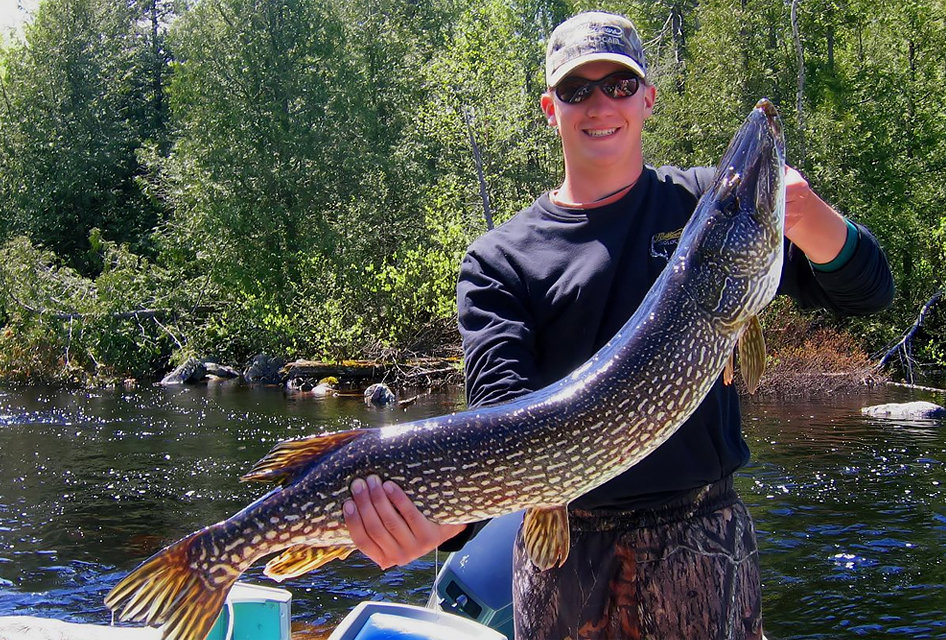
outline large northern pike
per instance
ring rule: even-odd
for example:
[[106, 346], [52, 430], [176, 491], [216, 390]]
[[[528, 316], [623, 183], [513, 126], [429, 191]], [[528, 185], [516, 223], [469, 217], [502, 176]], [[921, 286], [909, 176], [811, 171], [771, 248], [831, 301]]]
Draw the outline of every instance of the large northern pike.
[[756, 383], [765, 357], [756, 316], [775, 294], [782, 264], [784, 197], [784, 151], [780, 126], [774, 105], [762, 99], [739, 130], [722, 158], [712, 185], [699, 202], [669, 262], [632, 317], [609, 343], [567, 378], [509, 403], [390, 427], [348, 431], [281, 442], [242, 479], [272, 481], [281, 485], [233, 516], [187, 536], [144, 562], [109, 593], [104, 602], [124, 619], [164, 626], [164, 639], [200, 640], [208, 633], [236, 579], [261, 557], [282, 552], [268, 563], [264, 573], [278, 580], [304, 573], [354, 550], [341, 512], [353, 478], [376, 474], [399, 484], [428, 518], [441, 523], [466, 523], [527, 508], [523, 532], [531, 559], [543, 569], [563, 562], [569, 547], [566, 507], [570, 501], [630, 468], [670, 437], [694, 411], [727, 366], [740, 339], [740, 364], [750, 386]]

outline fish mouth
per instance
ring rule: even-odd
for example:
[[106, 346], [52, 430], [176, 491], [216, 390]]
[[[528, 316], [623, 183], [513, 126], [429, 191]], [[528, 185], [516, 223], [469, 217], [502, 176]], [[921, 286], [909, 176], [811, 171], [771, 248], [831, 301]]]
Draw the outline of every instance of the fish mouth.
[[742, 127], [735, 136], [720, 164], [719, 182], [715, 186], [718, 201], [736, 200], [745, 203], [754, 202], [758, 215], [775, 212], [778, 187], [784, 171], [784, 139], [780, 119], [776, 108], [770, 100], [764, 98], [759, 100]]
[[780, 118], [776, 106], [767, 98], [762, 98], [755, 104], [754, 111], [760, 112], [766, 119], [769, 130], [784, 158], [784, 137]]

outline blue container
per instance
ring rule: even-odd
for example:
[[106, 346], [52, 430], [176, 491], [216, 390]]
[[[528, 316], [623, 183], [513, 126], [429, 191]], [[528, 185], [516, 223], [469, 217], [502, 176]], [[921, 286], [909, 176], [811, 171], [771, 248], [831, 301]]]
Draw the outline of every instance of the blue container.
[[290, 640], [290, 615], [291, 595], [287, 590], [238, 582], [234, 585], [229, 594], [223, 610], [205, 640]]
[[505, 640], [503, 635], [485, 626], [468, 619], [452, 614], [412, 605], [383, 602], [362, 602], [354, 608], [329, 637], [328, 640]]

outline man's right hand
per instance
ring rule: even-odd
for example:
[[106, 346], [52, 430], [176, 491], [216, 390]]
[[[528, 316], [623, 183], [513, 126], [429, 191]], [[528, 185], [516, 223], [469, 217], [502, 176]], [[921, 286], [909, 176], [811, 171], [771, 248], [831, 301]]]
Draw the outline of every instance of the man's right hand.
[[378, 476], [372, 475], [366, 479], [356, 478], [351, 485], [352, 498], [346, 501], [343, 506], [344, 517], [352, 540], [359, 550], [383, 569], [393, 566], [403, 566], [435, 549], [442, 543], [456, 536], [466, 528], [466, 524], [437, 524], [427, 519], [398, 485], [390, 481], [382, 482]]

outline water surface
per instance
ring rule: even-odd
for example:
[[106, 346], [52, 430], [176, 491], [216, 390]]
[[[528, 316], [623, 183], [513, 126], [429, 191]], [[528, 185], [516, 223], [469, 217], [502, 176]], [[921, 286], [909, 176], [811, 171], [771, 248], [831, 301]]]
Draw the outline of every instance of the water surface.
[[[460, 391], [423, 396], [408, 409], [368, 409], [358, 397], [318, 399], [274, 389], [222, 385], [173, 389], [147, 388], [128, 391], [67, 392], [37, 389], [0, 391], [0, 615], [33, 615], [80, 622], [107, 623], [110, 616], [101, 603], [105, 594], [129, 570], [160, 547], [204, 525], [226, 517], [266, 491], [260, 484], [241, 485], [236, 479], [280, 439], [359, 426], [376, 426], [447, 413], [463, 407]], [[887, 389], [818, 401], [750, 400], [745, 403], [744, 427], [754, 461], [738, 475], [737, 485], [755, 517], [762, 557], [766, 630], [772, 640], [845, 637], [946, 638], [946, 425], [934, 422], [898, 422], [862, 417], [859, 407], [893, 400], [926, 399], [946, 405], [943, 395]], [[406, 568], [381, 572], [358, 554], [285, 584], [293, 593], [293, 621], [314, 626], [332, 626], [362, 599], [383, 599], [421, 604], [426, 600], [437, 566], [433, 554]], [[247, 579], [271, 585], [255, 567]]]

